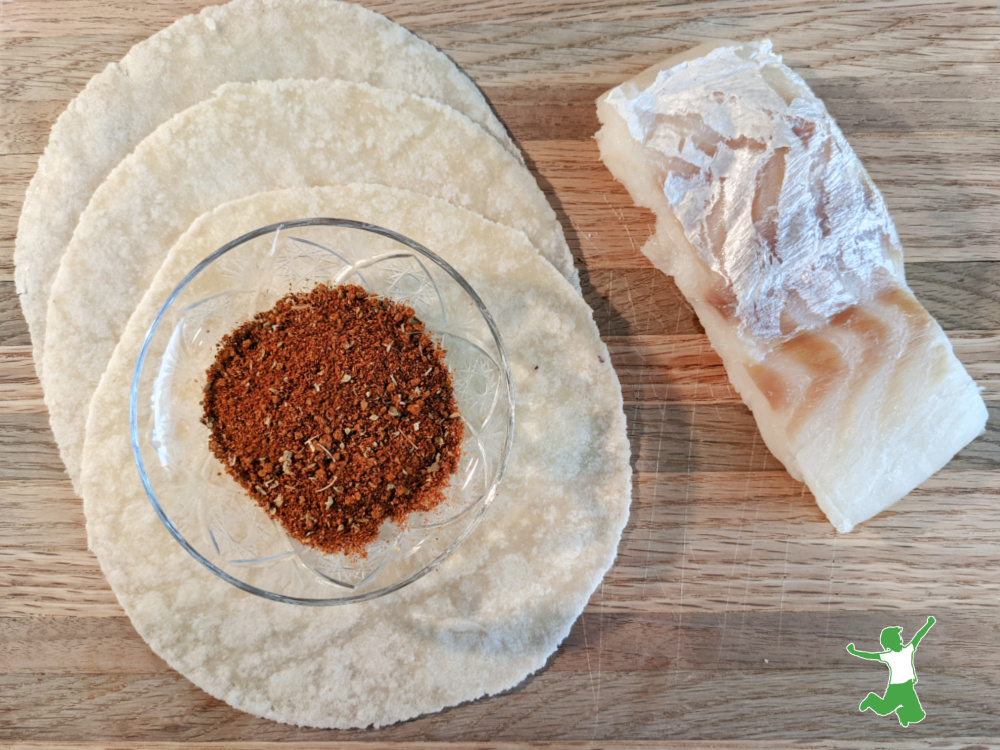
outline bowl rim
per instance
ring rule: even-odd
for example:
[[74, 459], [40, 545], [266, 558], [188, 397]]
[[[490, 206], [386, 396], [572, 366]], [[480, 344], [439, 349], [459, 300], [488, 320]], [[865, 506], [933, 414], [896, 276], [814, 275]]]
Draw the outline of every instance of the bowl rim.
[[[170, 293], [160, 307], [144, 338], [133, 372], [129, 398], [129, 431], [133, 457], [143, 486], [157, 516], [175, 539], [191, 556], [218, 577], [242, 590], [272, 601], [309, 606], [330, 606], [366, 601], [389, 594], [411, 584], [436, 568], [472, 533], [493, 501], [507, 469], [511, 453], [515, 425], [514, 388], [509, 359], [499, 330], [489, 310], [469, 283], [445, 260], [419, 243], [393, 230], [370, 223], [348, 219], [318, 217], [278, 222], [248, 232], [226, 243], [197, 264]], [[475, 302], [488, 327], [500, 354], [501, 381], [506, 389], [511, 407], [507, 423], [507, 432], [496, 472], [484, 499], [464, 530], [452, 544], [427, 565], [402, 580], [363, 594], [334, 598], [318, 598], [289, 596], [262, 589], [239, 579], [223, 570], [196, 550], [170, 519], [160, 504], [147, 474], [141, 450], [138, 422], [138, 396], [141, 377], [151, 343], [168, 310], [192, 280], [218, 259], [247, 242], [267, 234], [310, 226], [327, 226], [365, 231], [386, 237], [402, 244], [431, 261], [447, 273]]]

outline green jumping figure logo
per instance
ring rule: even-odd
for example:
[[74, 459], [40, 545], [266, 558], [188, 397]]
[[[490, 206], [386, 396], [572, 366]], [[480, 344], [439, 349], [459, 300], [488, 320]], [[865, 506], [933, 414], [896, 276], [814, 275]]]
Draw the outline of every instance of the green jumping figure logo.
[[926, 623], [914, 636], [910, 643], [903, 646], [900, 627], [888, 627], [883, 629], [880, 638], [881, 645], [887, 650], [878, 653], [861, 651], [855, 648], [853, 642], [847, 646], [847, 651], [858, 658], [882, 661], [890, 668], [890, 678], [883, 697], [873, 692], [868, 694], [858, 707], [861, 712], [871, 709], [878, 715], [885, 716], [895, 712], [900, 725], [904, 727], [922, 721], [926, 715], [921, 706], [914, 688], [917, 678], [913, 665], [913, 656], [917, 646], [936, 621], [932, 615]]

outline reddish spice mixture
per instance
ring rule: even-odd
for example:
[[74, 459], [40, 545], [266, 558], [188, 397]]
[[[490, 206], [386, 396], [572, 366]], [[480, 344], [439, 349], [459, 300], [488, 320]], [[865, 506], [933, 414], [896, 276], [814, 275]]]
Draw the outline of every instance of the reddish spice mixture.
[[205, 388], [203, 422], [211, 429], [210, 448], [226, 469], [296, 540], [324, 551], [362, 557], [386, 520], [403, 522], [410, 513], [430, 510], [443, 500], [443, 491], [458, 464], [463, 432], [444, 355], [410, 307], [369, 294], [358, 286], [318, 286], [309, 293], [289, 294], [268, 311], [259, 314], [222, 339]]

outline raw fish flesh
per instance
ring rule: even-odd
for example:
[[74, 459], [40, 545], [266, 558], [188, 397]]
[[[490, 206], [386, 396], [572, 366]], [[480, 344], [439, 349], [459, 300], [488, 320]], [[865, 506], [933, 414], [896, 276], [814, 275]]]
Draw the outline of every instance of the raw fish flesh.
[[987, 413], [979, 389], [956, 358], [947, 337], [906, 285], [901, 244], [883, 199], [822, 102], [765, 42], [698, 49], [648, 70], [603, 95], [596, 104], [602, 127], [596, 136], [603, 161], [636, 201], [656, 213], [656, 232], [642, 250], [657, 267], [671, 275], [697, 313], [730, 378], [755, 417], [766, 445], [795, 478], [805, 482], [834, 527], [844, 533], [890, 506], [937, 471], [984, 429]]

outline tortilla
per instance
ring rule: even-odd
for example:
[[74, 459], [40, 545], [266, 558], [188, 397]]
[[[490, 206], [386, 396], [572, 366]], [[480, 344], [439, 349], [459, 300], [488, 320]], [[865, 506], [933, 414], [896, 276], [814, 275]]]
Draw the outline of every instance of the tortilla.
[[341, 81], [287, 81], [228, 84], [216, 96], [175, 116], [142, 142], [101, 184], [81, 218], [54, 282], [48, 315], [43, 384], [53, 432], [70, 476], [76, 487], [87, 407], [120, 334], [170, 246], [196, 217], [220, 203], [264, 190], [355, 182], [372, 182], [410, 189], [467, 207], [492, 220], [523, 230], [542, 254], [575, 281], [576, 273], [559, 222], [529, 171], [465, 116], [430, 99]]
[[339, 78], [430, 97], [457, 109], [485, 129], [519, 160], [520, 154], [474, 83], [439, 50], [382, 16], [356, 5], [328, 0], [239, 0], [185, 17], [132, 48], [124, 58], [94, 77], [57, 120], [28, 190], [20, 218], [14, 255], [16, 286], [31, 333], [35, 361], [41, 375], [48, 298], [60, 261], [83, 209], [104, 178], [143, 139], [174, 114], [210, 96], [222, 83], [287, 78]]
[[[627, 516], [632, 481], [620, 386], [587, 305], [569, 284], [538, 256], [522, 234], [440, 201], [378, 186], [346, 186], [261, 194], [219, 208], [198, 220], [172, 250], [132, 317], [96, 393], [87, 426], [82, 484], [89, 542], [117, 596], [138, 632], [164, 660], [201, 688], [241, 710], [290, 724], [345, 728], [387, 724], [508, 689], [545, 664], [612, 563]], [[283, 217], [333, 214], [370, 222], [397, 230], [437, 252], [473, 285], [496, 320], [509, 355], [516, 393], [516, 426], [511, 461], [497, 497], [474, 534], [435, 572], [388, 596], [358, 604], [323, 608], [276, 603], [248, 594], [214, 576], [181, 548], [154, 514], [132, 464], [128, 428], [129, 387], [138, 350], [159, 306], [190, 268], [230, 238]]]

